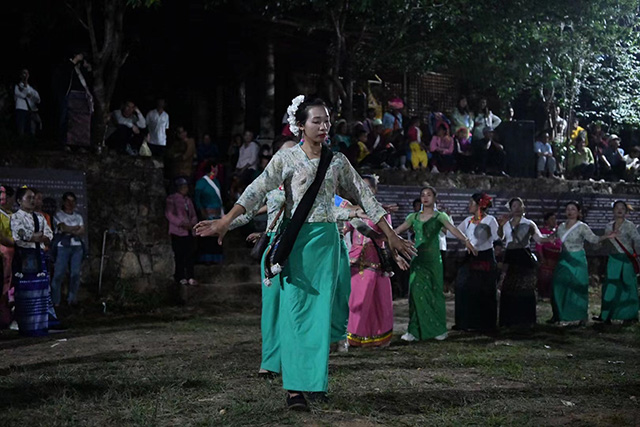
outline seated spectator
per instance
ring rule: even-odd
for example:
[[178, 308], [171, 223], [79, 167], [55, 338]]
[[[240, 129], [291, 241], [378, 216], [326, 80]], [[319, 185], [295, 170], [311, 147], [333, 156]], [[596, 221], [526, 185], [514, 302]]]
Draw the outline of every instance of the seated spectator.
[[591, 150], [585, 147], [585, 142], [582, 135], [577, 135], [575, 146], [571, 148], [568, 155], [568, 176], [574, 179], [592, 179], [595, 172], [595, 162]]
[[573, 125], [570, 137], [573, 145], [574, 145], [575, 147], [578, 136], [581, 136], [586, 147], [588, 144], [588, 136], [586, 130], [580, 126], [578, 117], [573, 120]]
[[503, 146], [494, 140], [494, 130], [490, 127], [484, 127], [484, 138], [478, 141], [475, 138], [472, 142], [477, 171], [482, 174], [488, 173], [498, 175], [506, 175], [505, 171], [506, 161], [506, 153]]
[[145, 135], [146, 121], [144, 116], [132, 101], [125, 101], [122, 105], [121, 109], [113, 111], [110, 116], [110, 120], [108, 125], [106, 142], [107, 146], [120, 152], [132, 155], [137, 155]]
[[204, 161], [204, 160], [218, 157], [218, 149], [217, 145], [213, 143], [211, 139], [210, 134], [205, 133], [202, 138], [201, 142], [197, 144], [197, 158], [198, 162]]
[[602, 154], [601, 171], [601, 177], [602, 177], [608, 180], [621, 180], [625, 178], [626, 164], [624, 157], [625, 154], [623, 149], [619, 147], [620, 140], [617, 135], [614, 134], [609, 137], [607, 147], [603, 148]]
[[448, 128], [445, 123], [441, 123], [437, 129], [437, 134], [432, 137], [430, 144], [430, 151], [433, 155], [432, 159], [434, 166], [431, 172], [452, 172], [455, 168], [455, 159], [454, 150], [455, 146], [453, 138], [449, 135]]
[[363, 128], [359, 128], [354, 131], [355, 143], [355, 147], [354, 151], [357, 151], [356, 162], [359, 166], [363, 160], [369, 156], [370, 152], [367, 146], [368, 138], [368, 132]]
[[234, 168], [238, 161], [239, 155], [239, 150], [243, 143], [243, 137], [240, 133], [233, 136], [233, 137], [227, 148], [227, 159], [230, 166]]
[[447, 125], [447, 128], [450, 128], [451, 124], [450, 120], [439, 110], [437, 104], [433, 102], [430, 108], [431, 111], [428, 117], [428, 122], [429, 132], [431, 135], [435, 135], [439, 126], [443, 123]]
[[67, 297], [68, 305], [73, 306], [77, 304], [77, 295], [80, 285], [80, 277], [82, 262], [84, 255], [84, 246], [82, 240], [85, 230], [82, 216], [75, 211], [77, 198], [73, 192], [65, 192], [62, 197], [62, 209], [55, 214], [53, 220], [55, 235], [52, 244], [52, 255], [55, 261], [54, 275], [51, 286], [53, 304], [57, 307], [61, 304], [61, 293], [62, 283], [69, 270], [69, 283]]
[[411, 154], [411, 162], [413, 169], [426, 169], [428, 164], [427, 147], [422, 138], [422, 131], [420, 128], [420, 119], [417, 117], [413, 117], [410, 121], [408, 130], [407, 131], [407, 136], [409, 143], [409, 147]]
[[[15, 85], [14, 91], [15, 111], [18, 136], [26, 134], [35, 135], [36, 130], [36, 126], [35, 122], [39, 121], [38, 111], [38, 105], [40, 102], [40, 96], [37, 90], [29, 84], [29, 70], [23, 69], [20, 74], [20, 79], [19, 83]], [[38, 117], [36, 121], [36, 116]]]
[[380, 119], [374, 119], [373, 136], [369, 135], [368, 142], [368, 150], [370, 154], [362, 160], [361, 165], [366, 167], [379, 168], [390, 168], [390, 164], [395, 150], [393, 144], [388, 142], [388, 138], [384, 133], [384, 128]]
[[149, 139], [148, 144], [153, 156], [164, 157], [164, 155], [167, 143], [167, 136], [166, 134], [169, 128], [169, 116], [165, 109], [165, 99], [157, 99], [156, 108], [148, 112], [146, 117], [146, 121], [149, 131]]
[[171, 181], [179, 177], [183, 177], [189, 180], [193, 172], [193, 162], [196, 152], [195, 141], [189, 137], [187, 132], [183, 126], [178, 126], [175, 131], [165, 155], [165, 173]]
[[625, 161], [626, 167], [626, 172], [625, 179], [629, 181], [637, 181], [638, 176], [640, 171], [640, 147], [634, 146], [629, 150], [629, 154], [627, 154], [623, 157]]
[[534, 142], [534, 151], [537, 156], [537, 177], [554, 177], [556, 166], [556, 160], [553, 155], [553, 150], [549, 141], [550, 139], [548, 132], [545, 131], [540, 134], [541, 137], [539, 141]]
[[474, 118], [473, 137], [475, 139], [479, 139], [483, 138], [484, 134], [483, 132], [485, 127], [489, 127], [495, 129], [500, 125], [501, 119], [492, 112], [488, 107], [486, 98], [481, 98], [479, 104], [479, 109], [476, 114]]
[[374, 122], [376, 117], [376, 112], [375, 108], [368, 108], [366, 112], [366, 117], [363, 122], [363, 126], [364, 130], [366, 130], [369, 135], [373, 135], [374, 128], [375, 124]]
[[196, 243], [192, 230], [197, 222], [197, 218], [194, 204], [188, 196], [188, 181], [183, 178], [179, 178], [174, 181], [176, 190], [173, 194], [169, 195], [166, 200], [165, 215], [169, 223], [169, 233], [171, 237], [172, 247], [174, 254], [175, 266], [174, 281], [182, 285], [198, 285], [194, 277], [194, 263]]
[[472, 173], [475, 169], [475, 165], [473, 155], [473, 147], [469, 135], [468, 128], [464, 127], [458, 128], [454, 137], [454, 155], [458, 170], [464, 173]]
[[334, 152], [346, 152], [351, 145], [351, 139], [348, 134], [347, 129], [347, 123], [345, 119], [341, 119], [336, 122], [335, 127], [335, 132], [332, 138], [331, 143], [332, 141], [331, 147]]

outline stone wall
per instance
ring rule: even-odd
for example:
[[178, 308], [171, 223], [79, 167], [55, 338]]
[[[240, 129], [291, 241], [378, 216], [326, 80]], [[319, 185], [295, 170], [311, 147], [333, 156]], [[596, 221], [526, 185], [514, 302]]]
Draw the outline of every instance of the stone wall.
[[104, 293], [123, 281], [138, 291], [162, 288], [170, 283], [174, 265], [167, 224], [164, 214], [164, 203], [166, 195], [162, 163], [152, 159], [109, 154], [102, 155], [46, 151], [34, 153], [22, 153], [17, 151], [3, 158], [3, 166], [11, 167], [61, 169], [85, 171], [86, 175], [88, 207], [89, 259], [83, 266], [83, 282], [90, 289], [97, 291], [104, 230], [112, 230], [106, 235], [105, 258], [102, 287]]

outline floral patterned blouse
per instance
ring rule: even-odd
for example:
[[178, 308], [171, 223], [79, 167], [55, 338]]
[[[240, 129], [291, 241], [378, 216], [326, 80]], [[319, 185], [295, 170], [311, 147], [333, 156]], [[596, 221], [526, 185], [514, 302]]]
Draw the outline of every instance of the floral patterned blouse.
[[537, 225], [532, 221], [522, 216], [518, 225], [514, 229], [511, 221], [507, 221], [503, 227], [504, 237], [507, 249], [529, 248], [530, 240], [532, 237], [536, 242], [540, 242], [544, 238], [541, 233]]
[[[34, 222], [32, 213], [27, 213], [21, 209], [11, 215], [10, 225], [11, 223], [12, 236], [17, 246], [25, 248], [36, 248], [36, 242], [29, 242], [35, 231]], [[43, 232], [45, 236], [52, 240], [53, 236], [53, 232], [42, 214], [36, 213], [39, 225], [39, 231]], [[41, 243], [41, 248], [43, 248]]]
[[[617, 239], [618, 239], [629, 253], [634, 253], [634, 247], [636, 251], [640, 251], [640, 235], [634, 224], [630, 220], [625, 220], [618, 231]], [[609, 239], [609, 241], [613, 246], [617, 253], [624, 253], [623, 249], [620, 246], [614, 239]], [[606, 225], [605, 230], [605, 234], [608, 234], [613, 231], [614, 220]]]
[[[291, 148], [278, 151], [269, 163], [264, 171], [253, 183], [248, 186], [237, 202], [249, 212], [260, 207], [267, 193], [284, 183], [285, 199], [284, 217], [291, 218], [308, 188], [314, 180], [320, 159], [309, 159], [301, 146], [297, 145]], [[335, 153], [328, 168], [327, 172], [306, 222], [337, 222], [334, 195], [339, 193], [363, 208], [371, 220], [376, 223], [387, 214], [375, 198], [371, 190], [350, 164], [346, 157], [341, 153]]]
[[565, 222], [561, 224], [556, 231], [557, 237], [563, 240], [562, 245], [564, 251], [571, 252], [576, 252], [584, 250], [584, 244], [585, 240], [593, 244], [599, 243], [599, 237], [592, 232], [588, 225], [578, 220], [578, 222], [568, 230]]

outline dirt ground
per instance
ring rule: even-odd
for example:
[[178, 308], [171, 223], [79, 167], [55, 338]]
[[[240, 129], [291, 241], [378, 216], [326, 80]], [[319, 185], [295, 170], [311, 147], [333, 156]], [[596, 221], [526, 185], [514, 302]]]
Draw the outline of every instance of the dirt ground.
[[[310, 413], [293, 413], [285, 410], [281, 379], [265, 380], [256, 376], [260, 359], [259, 311], [211, 312], [177, 307], [160, 308], [146, 314], [81, 313], [70, 316], [71, 330], [42, 339], [24, 339], [9, 331], [0, 335], [0, 426], [31, 426], [115, 426], [296, 425], [300, 424], [352, 426], [381, 425], [564, 425], [585, 426], [640, 425], [640, 326], [590, 324], [585, 327], [560, 327], [543, 324], [550, 314], [548, 302], [539, 304], [539, 324], [533, 331], [502, 331], [494, 336], [452, 332], [447, 341], [406, 344], [398, 338], [405, 331], [408, 313], [406, 299], [394, 302], [396, 327], [392, 345], [386, 349], [352, 349], [347, 353], [330, 356], [330, 402], [312, 408]], [[453, 315], [453, 303], [449, 300], [449, 316]], [[592, 314], [600, 309], [592, 304]]]

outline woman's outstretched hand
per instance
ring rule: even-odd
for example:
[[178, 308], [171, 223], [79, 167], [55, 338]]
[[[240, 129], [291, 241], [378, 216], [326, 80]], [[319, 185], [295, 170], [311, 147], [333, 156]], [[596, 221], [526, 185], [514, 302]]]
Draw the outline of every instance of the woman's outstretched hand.
[[388, 239], [389, 247], [395, 259], [399, 255], [403, 257], [407, 260], [411, 259], [418, 254], [413, 243], [405, 239], [398, 236], [397, 234], [393, 233], [393, 235]]
[[222, 219], [218, 220], [209, 220], [201, 221], [195, 225], [193, 229], [196, 235], [202, 237], [218, 236], [218, 242], [221, 246], [224, 237], [229, 230], [229, 226], [227, 222]]

